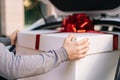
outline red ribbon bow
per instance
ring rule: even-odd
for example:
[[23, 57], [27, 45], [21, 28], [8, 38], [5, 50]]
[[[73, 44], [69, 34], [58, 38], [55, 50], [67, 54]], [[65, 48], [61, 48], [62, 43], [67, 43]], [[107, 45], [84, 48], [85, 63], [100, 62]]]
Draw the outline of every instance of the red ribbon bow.
[[90, 17], [85, 14], [72, 14], [74, 15], [67, 16], [67, 17], [63, 19], [62, 24], [63, 29], [64, 28], [63, 32], [81, 32], [94, 31], [94, 28], [93, 21], [89, 18]]

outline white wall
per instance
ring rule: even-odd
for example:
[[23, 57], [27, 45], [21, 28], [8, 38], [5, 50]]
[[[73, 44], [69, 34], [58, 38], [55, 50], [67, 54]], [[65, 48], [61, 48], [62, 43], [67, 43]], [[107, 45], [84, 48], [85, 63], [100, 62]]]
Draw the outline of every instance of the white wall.
[[23, 0], [1, 0], [1, 18], [2, 22], [1, 20], [1, 25], [2, 31], [1, 29], [2, 34], [8, 35], [15, 31], [17, 29], [22, 30], [24, 27], [24, 11]]

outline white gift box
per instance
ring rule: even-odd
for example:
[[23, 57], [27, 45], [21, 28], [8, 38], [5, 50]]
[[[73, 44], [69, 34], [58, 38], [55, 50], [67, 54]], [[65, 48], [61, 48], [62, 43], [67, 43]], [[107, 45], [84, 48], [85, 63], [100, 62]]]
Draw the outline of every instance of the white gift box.
[[70, 34], [72, 34], [76, 36], [77, 37], [77, 41], [78, 40], [85, 38], [88, 38], [89, 40], [90, 46], [89, 44], [89, 49], [87, 53], [88, 54], [95, 54], [101, 52], [112, 51], [113, 49], [113, 44], [114, 46], [113, 39], [114, 41], [113, 36], [114, 35], [108, 34], [92, 33], [53, 33], [53, 32], [49, 34], [41, 34], [41, 32], [33, 32], [29, 31], [31, 32], [18, 33], [17, 44], [17, 46], [19, 46], [23, 47], [27, 49], [36, 50], [43, 51], [47, 51], [52, 49], [56, 49], [62, 46], [64, 39]]
[[100, 54], [90, 55], [82, 59], [75, 61], [70, 62], [68, 61], [61, 64], [57, 67], [50, 71], [46, 73], [41, 75], [33, 76], [26, 78], [18, 79], [21, 80], [114, 80], [115, 78], [116, 72], [118, 61], [120, 54], [120, 50], [118, 51], [107, 52]]

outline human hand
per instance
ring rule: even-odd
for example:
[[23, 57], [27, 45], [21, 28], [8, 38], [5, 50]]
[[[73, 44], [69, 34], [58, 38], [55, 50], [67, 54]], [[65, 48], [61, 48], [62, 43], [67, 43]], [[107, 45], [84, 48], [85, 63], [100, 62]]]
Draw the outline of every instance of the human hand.
[[77, 41], [75, 41], [76, 37], [73, 35], [69, 35], [64, 41], [63, 46], [66, 50], [68, 55], [69, 60], [73, 60], [80, 59], [86, 56], [86, 53], [88, 50], [89, 43], [87, 38]]
[[11, 45], [15, 45], [17, 36], [17, 34], [19, 31], [20, 30], [16, 30], [9, 36], [11, 40]]

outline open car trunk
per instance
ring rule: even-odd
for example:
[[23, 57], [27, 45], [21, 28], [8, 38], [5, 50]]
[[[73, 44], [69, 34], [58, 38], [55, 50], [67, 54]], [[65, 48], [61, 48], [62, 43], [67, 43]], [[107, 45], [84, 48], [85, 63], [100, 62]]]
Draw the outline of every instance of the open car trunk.
[[109, 30], [108, 28], [112, 26], [112, 30], [110, 31], [120, 31], [120, 26], [119, 28], [120, 24], [120, 0], [100, 0], [98, 1], [94, 0], [88, 1], [90, 0], [77, 0], [73, 1], [69, 0], [39, 0], [41, 1], [47, 5], [48, 7], [48, 11], [50, 6], [50, 10], [52, 6], [53, 9], [52, 9], [54, 13], [53, 14], [54, 17], [50, 19], [52, 20], [47, 19], [45, 20], [49, 22], [47, 23], [45, 23], [41, 25], [36, 25], [34, 29], [33, 27], [33, 30], [42, 29], [54, 29], [61, 26], [62, 19], [67, 16], [70, 15], [77, 13], [84, 13], [86, 14], [93, 19], [94, 19], [94, 23], [95, 25], [99, 25], [100, 28], [101, 26], [100, 30]]

